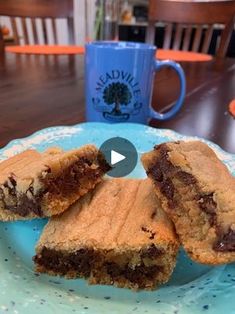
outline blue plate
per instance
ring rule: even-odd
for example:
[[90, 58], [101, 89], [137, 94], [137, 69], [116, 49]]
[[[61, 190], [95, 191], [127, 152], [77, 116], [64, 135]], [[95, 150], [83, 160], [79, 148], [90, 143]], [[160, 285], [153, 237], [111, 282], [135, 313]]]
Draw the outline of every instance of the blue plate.
[[[32, 221], [8, 223], [0, 223], [0, 313], [6, 312], [15, 314], [58, 313], [73, 313], [86, 314], [97, 313], [108, 314], [115, 313], [119, 314], [136, 313], [174, 313], [189, 314], [202, 313], [235, 313], [235, 264], [216, 267], [205, 266], [194, 263], [181, 251], [178, 257], [177, 265], [170, 281], [155, 292], [133, 292], [126, 289], [120, 289], [108, 286], [88, 286], [85, 280], [66, 280], [56, 277], [50, 277], [46, 275], [38, 275], [34, 273], [32, 260], [35, 245], [47, 220], [32, 220]], [[168, 141], [197, 139], [187, 137], [168, 130], [161, 130], [135, 124], [122, 124], [110, 125], [98, 123], [85, 123], [70, 127], [55, 127], [42, 130], [26, 138], [12, 141], [6, 147], [0, 151], [0, 161], [29, 148], [34, 148], [43, 152], [48, 146], [60, 146], [66, 150], [90, 143], [95, 143], [98, 147], [107, 139], [117, 136], [125, 137], [135, 145], [139, 154], [148, 151], [156, 144]], [[225, 152], [215, 144], [202, 140], [212, 147], [234, 175], [235, 173], [235, 156]], [[131, 177], [142, 178], [145, 174], [139, 160], [136, 167], [130, 175]]]

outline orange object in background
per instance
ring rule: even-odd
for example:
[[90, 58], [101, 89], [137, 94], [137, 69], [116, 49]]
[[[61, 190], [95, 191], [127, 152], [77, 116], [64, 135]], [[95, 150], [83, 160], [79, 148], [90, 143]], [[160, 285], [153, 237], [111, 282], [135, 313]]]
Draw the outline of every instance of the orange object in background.
[[49, 45], [26, 45], [22, 46], [7, 46], [5, 49], [7, 52], [25, 54], [31, 54], [50, 55], [63, 55], [80, 54], [84, 54], [85, 50], [86, 49], [82, 46], [69, 46]]
[[9, 28], [4, 25], [1, 27], [2, 34], [3, 36], [7, 36], [11, 33], [10, 32]]
[[157, 59], [163, 60], [167, 59], [176, 61], [197, 62], [208, 61], [212, 60], [212, 56], [207, 54], [199, 53], [188, 51], [169, 50], [165, 49], [157, 49], [157, 51], [156, 55]]
[[234, 119], [235, 117], [235, 99], [231, 101], [229, 105], [229, 112], [232, 116]]
[[[55, 55], [78, 54], [84, 54], [86, 49], [82, 46], [71, 46], [49, 45], [24, 45], [22, 46], [8, 46], [4, 49], [8, 52], [14, 53], [29, 54]], [[210, 61], [213, 57], [210, 55], [199, 53], [183, 51], [169, 50], [162, 49], [158, 49], [157, 52], [156, 57], [161, 60], [169, 59], [176, 61], [196, 61], [194, 62], [201, 61]]]

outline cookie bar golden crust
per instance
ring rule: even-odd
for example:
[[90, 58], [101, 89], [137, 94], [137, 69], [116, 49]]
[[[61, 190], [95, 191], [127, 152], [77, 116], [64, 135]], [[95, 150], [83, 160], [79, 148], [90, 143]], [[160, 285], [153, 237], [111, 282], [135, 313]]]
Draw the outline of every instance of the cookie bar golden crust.
[[216, 265], [235, 261], [235, 179], [230, 173], [224, 164], [218, 158], [214, 152], [205, 144], [199, 141], [193, 141], [191, 142], [172, 142], [159, 145], [155, 147], [153, 151], [147, 153], [142, 156], [142, 162], [147, 173], [154, 183], [156, 194], [161, 199], [163, 207], [174, 223], [181, 242], [185, 249], [192, 259], [201, 263]]
[[152, 289], [168, 280], [174, 268], [179, 244], [172, 223], [161, 208], [153, 191], [150, 180], [118, 179], [106, 180], [98, 185], [95, 190], [89, 193], [73, 205], [70, 210], [57, 217], [53, 217], [46, 226], [37, 245], [34, 259], [37, 271], [57, 275], [65, 276], [69, 278], [83, 277], [88, 278], [90, 284], [108, 284], [135, 289]]
[[57, 148], [53, 148], [48, 150], [41, 154], [35, 150], [27, 150], [7, 160], [0, 163], [0, 220], [4, 221], [20, 219], [28, 219], [40, 217], [46, 217], [61, 213], [80, 197], [93, 188], [101, 179], [105, 172], [109, 169], [108, 166], [96, 147], [92, 145], [87, 145], [80, 148], [65, 152]]

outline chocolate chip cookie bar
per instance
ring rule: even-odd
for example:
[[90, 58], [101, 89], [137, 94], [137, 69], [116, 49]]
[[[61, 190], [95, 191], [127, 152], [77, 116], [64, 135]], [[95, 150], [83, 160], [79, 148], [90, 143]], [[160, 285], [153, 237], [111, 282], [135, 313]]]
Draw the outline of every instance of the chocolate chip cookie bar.
[[205, 144], [199, 141], [193, 141], [189, 142], [174, 142], [166, 143], [156, 146], [153, 151], [147, 153], [142, 156], [142, 161], [148, 175], [152, 180], [154, 184], [156, 193], [162, 203], [162, 206], [174, 223], [181, 242], [185, 249], [192, 259], [198, 262], [213, 265], [227, 263], [235, 261], [235, 179], [225, 166], [218, 158], [212, 149]]
[[174, 268], [179, 244], [172, 223], [162, 209], [149, 180], [120, 179], [105, 180], [92, 191], [78, 201], [67, 211], [61, 215], [53, 217], [46, 226], [37, 245], [34, 260], [38, 272], [47, 273], [51, 275], [59, 275], [69, 278], [86, 277], [91, 284], [108, 284], [135, 289], [152, 289], [168, 280]]
[[92, 145], [87, 145], [80, 148], [65, 152], [57, 148], [51, 149], [41, 154], [35, 150], [27, 150], [0, 163], [0, 220], [5, 221], [21, 219], [30, 219], [40, 217], [46, 217], [61, 213], [80, 197], [93, 188], [100, 180], [109, 167], [96, 147]]

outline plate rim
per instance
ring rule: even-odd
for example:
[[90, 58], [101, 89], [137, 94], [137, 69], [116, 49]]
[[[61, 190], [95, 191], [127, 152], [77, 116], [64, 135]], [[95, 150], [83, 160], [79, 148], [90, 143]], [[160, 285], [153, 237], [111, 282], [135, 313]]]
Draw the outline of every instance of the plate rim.
[[230, 153], [225, 150], [218, 144], [212, 141], [202, 137], [193, 135], [186, 135], [171, 129], [167, 128], [156, 128], [148, 125], [137, 123], [117, 123], [113, 124], [101, 122], [82, 122], [72, 125], [59, 125], [47, 127], [36, 131], [26, 136], [12, 139], [7, 144], [0, 148], [0, 155], [5, 150], [18, 142], [21, 142], [27, 139], [35, 136], [45, 132], [55, 131], [57, 129], [69, 128], [67, 129], [78, 128], [84, 126], [95, 126], [100, 127], [105, 126], [110, 128], [129, 127], [136, 128], [138, 129], [143, 128], [147, 130], [161, 133], [168, 132], [167, 136], [173, 135], [179, 137], [185, 138], [185, 140], [199, 140], [205, 143], [226, 155], [232, 156], [232, 158], [235, 158], [235, 153]]

